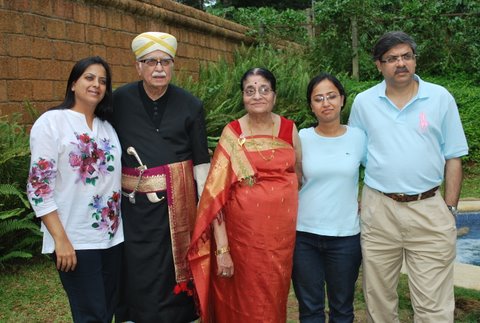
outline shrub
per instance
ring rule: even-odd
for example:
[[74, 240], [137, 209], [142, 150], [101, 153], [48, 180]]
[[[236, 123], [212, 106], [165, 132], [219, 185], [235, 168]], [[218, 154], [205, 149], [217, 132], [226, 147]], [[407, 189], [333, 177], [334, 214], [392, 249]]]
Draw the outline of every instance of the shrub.
[[241, 48], [235, 53], [233, 62], [229, 63], [224, 60], [217, 63], [211, 63], [201, 66], [198, 83], [190, 79], [184, 81], [182, 85], [203, 100], [206, 110], [207, 132], [211, 139], [219, 136], [223, 128], [227, 123], [240, 117], [245, 113], [240, 88], [240, 79], [247, 70], [254, 67], [264, 67], [272, 71], [277, 79], [277, 101], [273, 112], [294, 119], [298, 126], [304, 126], [314, 121], [305, 103], [304, 94], [313, 69], [300, 53], [294, 53], [288, 50], [284, 51], [276, 50], [266, 46], [259, 47]]
[[[261, 46], [257, 48], [241, 48], [235, 53], [233, 62], [229, 63], [225, 61], [203, 65], [200, 70], [199, 81], [186, 80], [182, 85], [191, 91], [204, 101], [205, 106], [210, 148], [214, 148], [223, 127], [229, 122], [242, 116], [245, 112], [243, 108], [239, 82], [244, 72], [253, 67], [265, 67], [271, 70], [277, 78], [277, 100], [274, 112], [294, 120], [299, 129], [310, 126], [315, 120], [307, 105], [305, 96], [306, 88], [310, 78], [324, 70], [331, 72], [328, 67], [312, 64], [309, 58], [309, 54], [304, 54], [287, 50], [283, 51], [273, 49], [267, 46]], [[470, 149], [470, 155], [464, 158], [467, 162], [480, 163], [480, 129], [476, 116], [476, 111], [480, 111], [480, 88], [466, 76], [459, 75], [455, 78], [439, 77], [429, 77], [421, 74], [422, 78], [445, 87], [452, 93], [457, 102]], [[336, 74], [345, 87], [348, 97], [347, 104], [342, 113], [342, 122], [347, 123], [351, 105], [356, 95], [379, 82], [381, 80], [367, 81], [356, 81], [350, 78], [346, 72]]]
[[[19, 124], [20, 114], [0, 117], [0, 133], [2, 134], [0, 138], [0, 205], [1, 209], [0, 214], [0, 267], [4, 267], [11, 260], [17, 258], [29, 258], [34, 253], [38, 252], [41, 241], [41, 235], [38, 224], [26, 198], [25, 189], [24, 190], [28, 173], [30, 156], [29, 147], [29, 138], [26, 127]], [[34, 109], [26, 102], [25, 107], [29, 112], [33, 113]]]
[[431, 77], [427, 79], [430, 81], [439, 84], [447, 88], [454, 97], [457, 103], [464, 130], [466, 135], [469, 147], [469, 155], [464, 158], [465, 161], [480, 164], [480, 124], [477, 117], [478, 111], [480, 111], [480, 86], [475, 82], [466, 76], [462, 77], [454, 77], [456, 78], [438, 77]]

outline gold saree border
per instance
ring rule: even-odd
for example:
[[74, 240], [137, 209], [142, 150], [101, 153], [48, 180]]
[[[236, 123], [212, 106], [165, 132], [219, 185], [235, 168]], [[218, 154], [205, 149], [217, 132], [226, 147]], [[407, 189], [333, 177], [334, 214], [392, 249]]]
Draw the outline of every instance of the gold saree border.
[[191, 277], [187, 255], [195, 222], [197, 208], [196, 201], [196, 193], [195, 184], [193, 176], [193, 167], [191, 161], [169, 164], [169, 177], [167, 181], [170, 184], [167, 190], [170, 230], [176, 279], [177, 283], [188, 281]]

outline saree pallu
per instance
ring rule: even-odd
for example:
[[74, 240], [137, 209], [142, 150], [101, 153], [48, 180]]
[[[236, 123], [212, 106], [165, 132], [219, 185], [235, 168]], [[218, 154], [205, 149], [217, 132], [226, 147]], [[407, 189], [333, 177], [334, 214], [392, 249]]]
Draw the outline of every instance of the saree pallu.
[[[293, 122], [283, 118], [279, 137], [263, 136], [243, 137], [237, 120], [225, 127], [216, 150], [197, 214], [197, 220], [189, 253], [190, 264], [197, 292], [202, 322], [286, 322], [286, 306], [290, 284], [298, 202], [298, 185], [294, 169], [295, 161], [295, 153], [291, 141]], [[231, 255], [234, 265], [234, 275], [230, 278], [222, 278], [216, 275], [217, 267], [214, 252], [217, 248], [211, 234], [211, 224], [221, 210], [224, 214]]]

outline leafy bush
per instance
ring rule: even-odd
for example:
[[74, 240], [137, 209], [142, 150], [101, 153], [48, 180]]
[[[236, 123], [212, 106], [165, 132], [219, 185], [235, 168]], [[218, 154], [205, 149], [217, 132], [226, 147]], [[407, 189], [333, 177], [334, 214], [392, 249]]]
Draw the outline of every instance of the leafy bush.
[[184, 80], [183, 86], [203, 100], [206, 111], [207, 131], [208, 135], [214, 138], [219, 136], [224, 126], [229, 122], [240, 117], [245, 113], [242, 101], [240, 82], [242, 75], [252, 67], [264, 67], [273, 72], [277, 79], [277, 98], [275, 112], [295, 120], [298, 126], [303, 127], [314, 121], [306, 104], [304, 94], [313, 70], [301, 54], [290, 52], [289, 50], [283, 51], [276, 50], [266, 46], [255, 47], [250, 48], [242, 47], [235, 53], [233, 62], [222, 61], [201, 66], [198, 82], [191, 80]]
[[[244, 72], [253, 67], [265, 67], [272, 71], [277, 79], [277, 100], [274, 112], [294, 120], [299, 129], [310, 126], [315, 120], [306, 102], [305, 94], [307, 85], [310, 79], [325, 69], [310, 62], [308, 55], [304, 55], [287, 50], [281, 51], [264, 46], [256, 48], [242, 48], [235, 53], [233, 63], [223, 61], [202, 66], [200, 72], [199, 81], [186, 80], [182, 85], [203, 100], [205, 105], [210, 148], [214, 148], [223, 127], [229, 122], [242, 116], [245, 112], [243, 106], [239, 81]], [[429, 77], [421, 75], [422, 78], [446, 87], [454, 96], [457, 102], [470, 149], [470, 155], [464, 159], [469, 162], [480, 164], [480, 129], [475, 112], [480, 110], [480, 87], [464, 76], [455, 79], [443, 77]], [[351, 106], [356, 95], [376, 84], [380, 80], [368, 81], [356, 81], [352, 79], [345, 73], [336, 74], [344, 86], [347, 93], [347, 103], [342, 114], [342, 122], [347, 122]]]
[[[15, 114], [9, 117], [7, 116], [0, 117], [0, 132], [2, 135], [0, 141], [0, 205], [1, 209], [0, 214], [0, 267], [2, 267], [11, 260], [17, 258], [29, 258], [34, 253], [38, 252], [41, 241], [41, 235], [38, 224], [26, 198], [25, 190], [25, 186], [28, 174], [30, 157], [29, 144], [29, 138], [26, 127], [19, 124], [21, 114]], [[26, 102], [26, 107], [28, 111], [33, 113], [34, 109]]]
[[478, 120], [478, 111], [480, 111], [480, 86], [476, 83], [466, 77], [460, 78], [434, 77], [429, 77], [428, 80], [446, 87], [454, 97], [458, 106], [463, 126], [469, 147], [469, 155], [463, 159], [468, 162], [480, 163], [480, 124]]
[[[33, 253], [38, 251], [38, 247], [41, 241], [41, 235], [38, 224], [36, 223], [34, 214], [30, 209], [30, 205], [24, 196], [24, 192], [20, 191], [16, 185], [6, 184], [0, 184], [0, 196], [6, 197], [1, 203], [2, 208], [7, 204], [7, 210], [0, 211], [0, 239], [2, 242], [0, 246], [0, 267], [2, 267], [9, 261], [15, 258], [31, 258]], [[19, 207], [15, 207], [19, 200], [23, 205]], [[14, 196], [16, 199], [9, 198]]]

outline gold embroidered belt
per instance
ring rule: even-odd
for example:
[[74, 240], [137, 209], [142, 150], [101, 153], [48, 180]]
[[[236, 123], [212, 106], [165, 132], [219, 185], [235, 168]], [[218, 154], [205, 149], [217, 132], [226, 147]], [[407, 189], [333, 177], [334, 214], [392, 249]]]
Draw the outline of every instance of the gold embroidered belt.
[[[132, 168], [122, 167], [122, 189], [127, 192], [135, 191], [141, 193], [145, 193], [165, 191], [167, 188], [166, 174], [168, 173], [168, 169], [169, 165], [165, 165], [143, 170], [139, 168]], [[141, 176], [141, 179], [138, 178]]]

